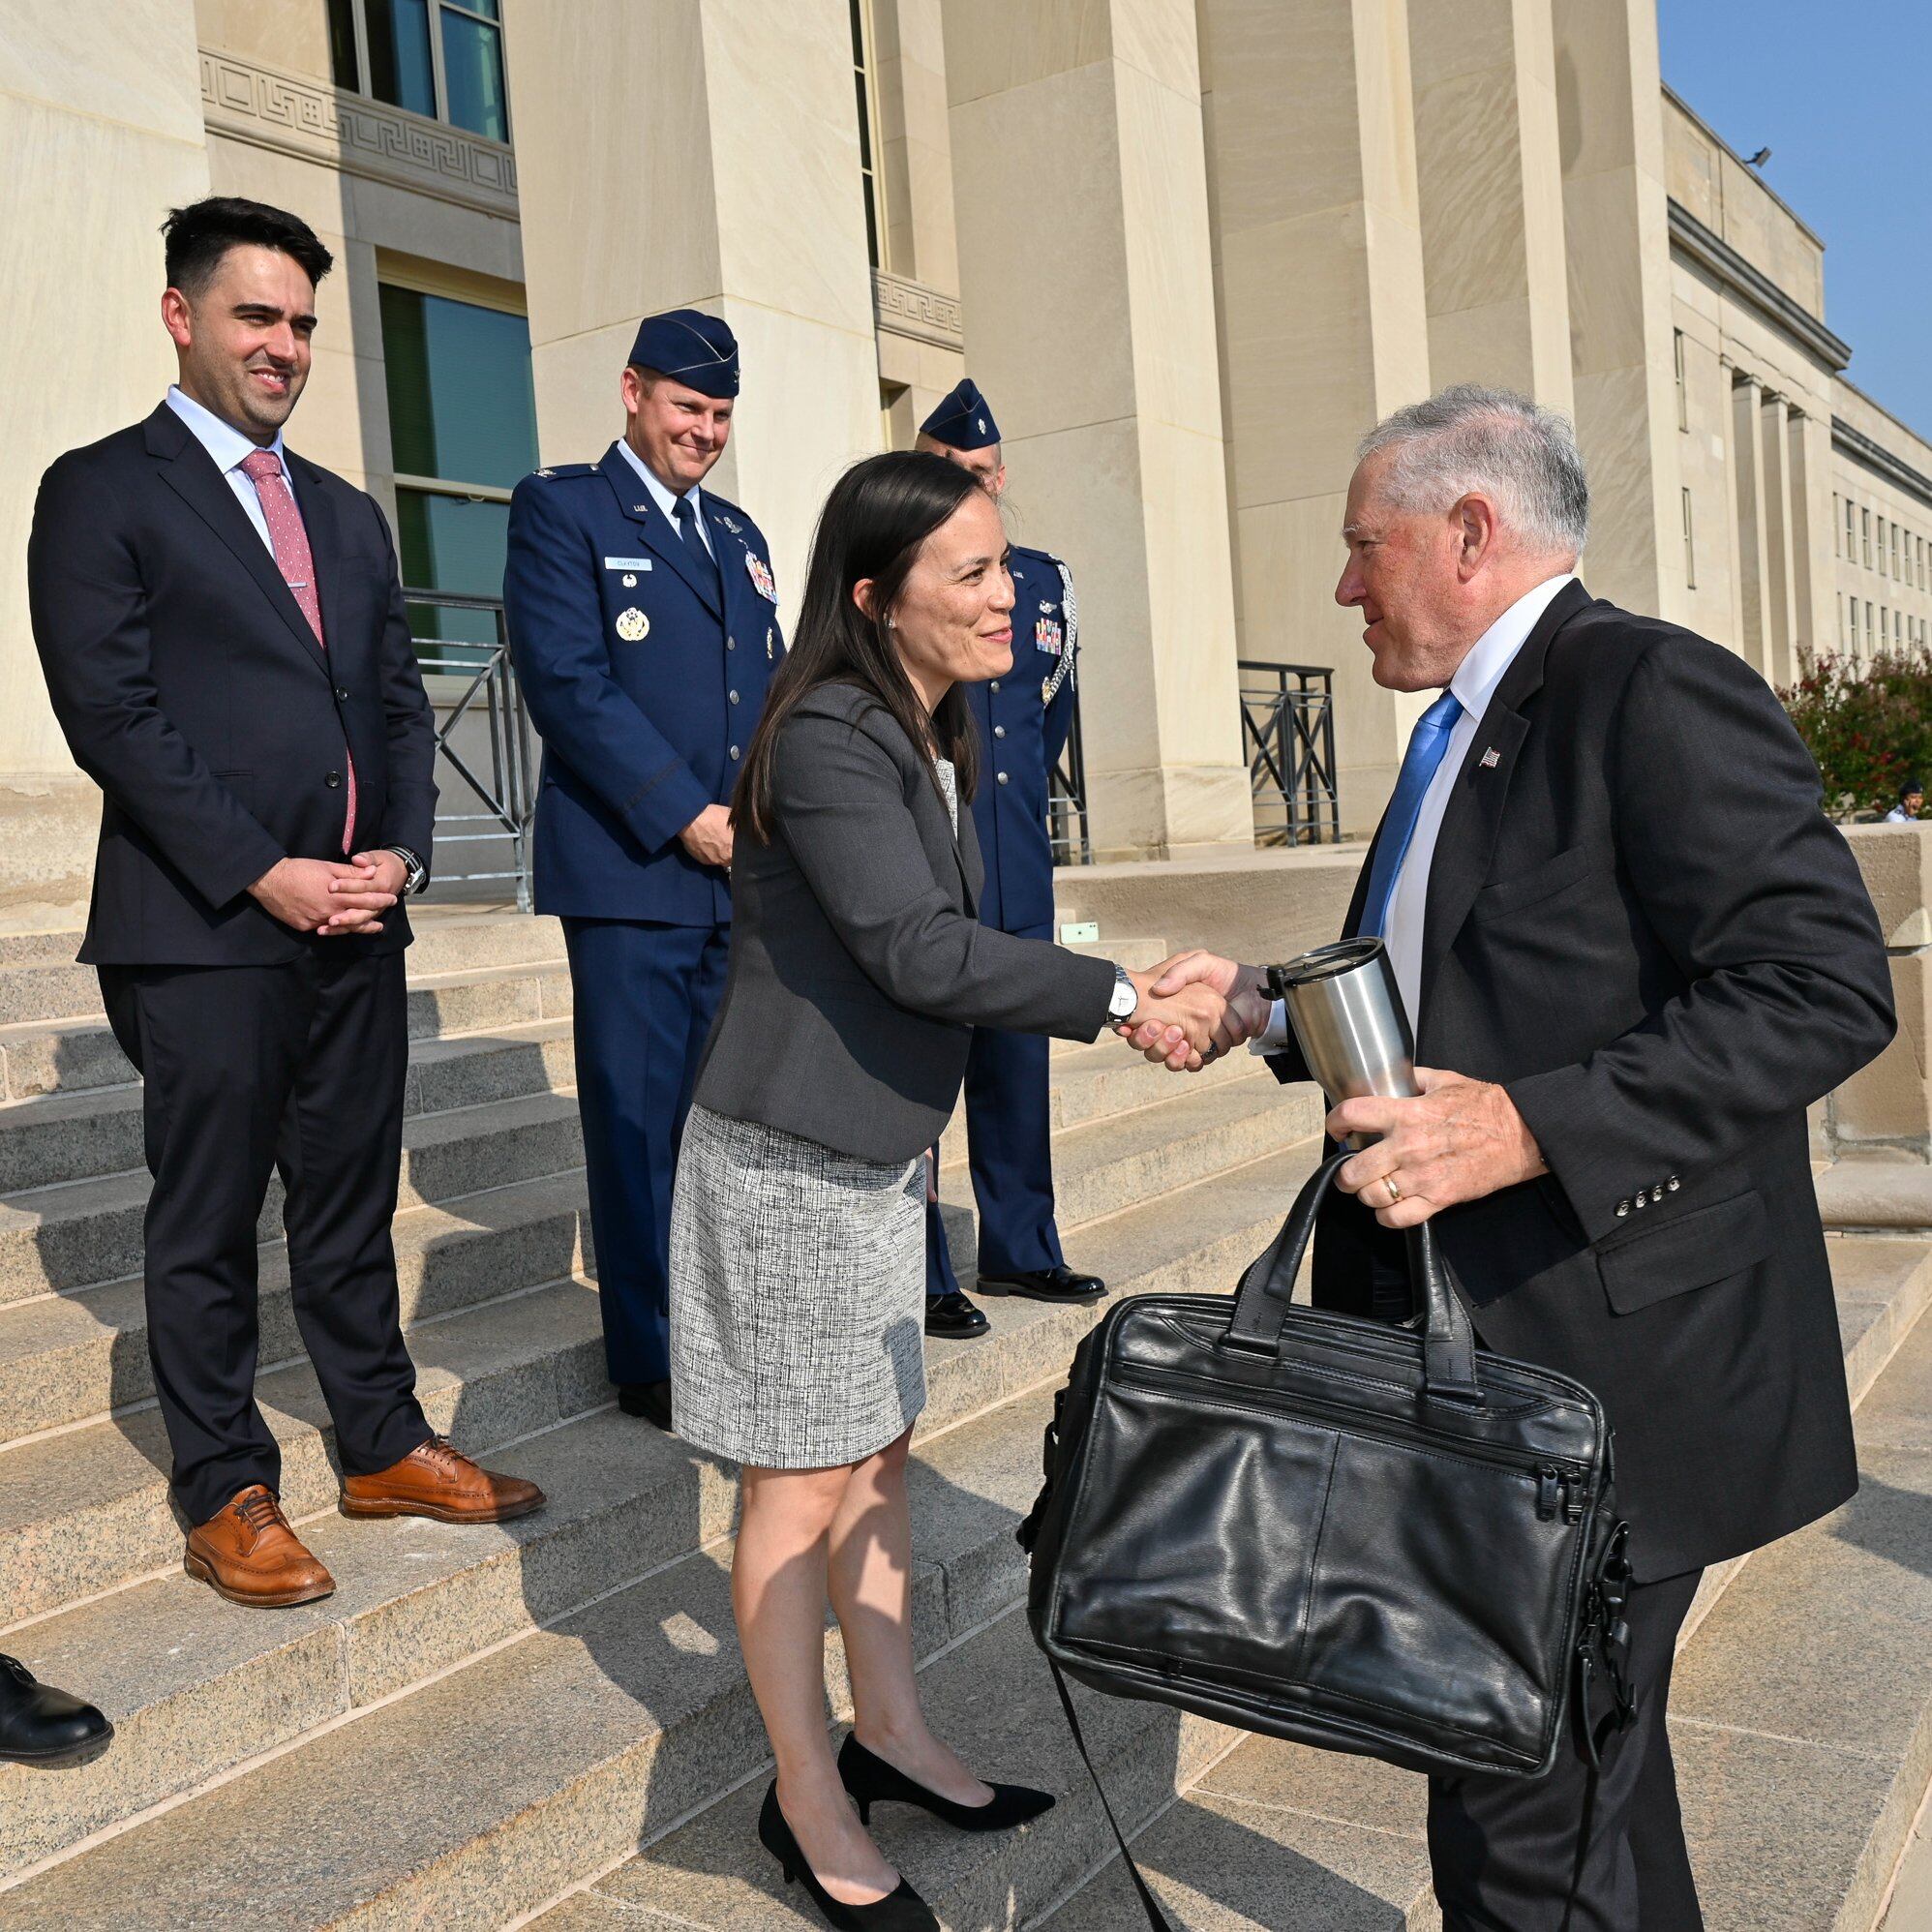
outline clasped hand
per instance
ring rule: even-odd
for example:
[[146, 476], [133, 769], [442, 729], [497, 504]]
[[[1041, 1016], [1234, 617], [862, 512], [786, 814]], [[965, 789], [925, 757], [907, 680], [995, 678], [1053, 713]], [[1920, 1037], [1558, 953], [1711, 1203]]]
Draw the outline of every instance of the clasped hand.
[[[1503, 1086], [1442, 1070], [1416, 1068], [1420, 1095], [1413, 1098], [1364, 1097], [1341, 1102], [1328, 1114], [1324, 1129], [1337, 1141], [1365, 1135], [1370, 1141], [1341, 1167], [1336, 1185], [1360, 1196], [1385, 1226], [1412, 1227], [1446, 1207], [1493, 1193], [1549, 1171], [1539, 1146]], [[1150, 1061], [1179, 1072], [1193, 1071], [1261, 1034], [1273, 1010], [1262, 971], [1198, 950], [1175, 955], [1150, 975], [1142, 1006], [1117, 1032]], [[1170, 1004], [1205, 987], [1222, 1002], [1205, 1042], [1170, 1010]]]

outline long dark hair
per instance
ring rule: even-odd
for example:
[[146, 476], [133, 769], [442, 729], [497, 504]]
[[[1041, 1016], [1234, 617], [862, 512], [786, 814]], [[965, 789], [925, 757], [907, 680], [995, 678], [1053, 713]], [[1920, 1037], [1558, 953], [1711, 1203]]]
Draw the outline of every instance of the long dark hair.
[[[773, 831], [773, 770], [777, 735], [804, 696], [830, 680], [858, 685], [891, 714], [929, 762], [937, 755], [951, 761], [962, 799], [972, 798], [976, 774], [976, 737], [969, 710], [957, 685], [949, 689], [929, 718], [891, 643], [886, 622], [923, 543], [981, 485], [967, 469], [934, 454], [898, 451], [863, 459], [842, 474], [827, 499], [816, 528], [800, 610], [789, 653], [771, 682], [733, 797], [734, 830], [768, 844]], [[869, 619], [853, 599], [854, 586], [868, 578], [874, 585], [874, 614]]]

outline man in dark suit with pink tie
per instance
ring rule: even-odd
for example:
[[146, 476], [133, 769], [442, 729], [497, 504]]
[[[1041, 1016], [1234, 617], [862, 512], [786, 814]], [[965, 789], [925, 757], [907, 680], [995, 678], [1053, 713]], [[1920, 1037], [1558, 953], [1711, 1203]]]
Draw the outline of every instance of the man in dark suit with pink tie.
[[328, 1595], [334, 1583], [282, 1516], [278, 1445], [256, 1404], [257, 1222], [271, 1172], [282, 1172], [291, 1291], [301, 1337], [334, 1421], [347, 1514], [494, 1522], [539, 1506], [535, 1486], [487, 1474], [434, 1434], [417, 1402], [402, 1334], [392, 1241], [407, 1055], [404, 895], [426, 884], [435, 803], [433, 722], [409, 639], [392, 544], [371, 498], [285, 448], [281, 434], [310, 371], [315, 288], [332, 258], [304, 222], [259, 203], [217, 197], [169, 216], [162, 317], [178, 353], [179, 380], [146, 420], [59, 458], [43, 478], [29, 549], [31, 620], [54, 708], [75, 759], [106, 794], [90, 917], [79, 958], [97, 966], [110, 1026], [144, 1079], [145, 1152], [154, 1182], [144, 1231], [148, 1343], [193, 1574], [242, 1605], [287, 1605]]

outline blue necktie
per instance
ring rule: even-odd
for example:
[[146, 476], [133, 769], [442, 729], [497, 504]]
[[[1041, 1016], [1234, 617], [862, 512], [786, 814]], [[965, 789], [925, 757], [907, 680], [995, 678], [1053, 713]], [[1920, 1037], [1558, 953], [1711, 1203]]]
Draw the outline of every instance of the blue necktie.
[[721, 581], [717, 565], [698, 527], [696, 508], [688, 497], [679, 497], [674, 500], [673, 513], [682, 541], [691, 558], [700, 580], [722, 606]]
[[1463, 708], [1453, 692], [1445, 691], [1423, 714], [1414, 727], [1382, 825], [1357, 930], [1359, 936], [1383, 935], [1390, 900], [1414, 833], [1424, 797], [1444, 757]]

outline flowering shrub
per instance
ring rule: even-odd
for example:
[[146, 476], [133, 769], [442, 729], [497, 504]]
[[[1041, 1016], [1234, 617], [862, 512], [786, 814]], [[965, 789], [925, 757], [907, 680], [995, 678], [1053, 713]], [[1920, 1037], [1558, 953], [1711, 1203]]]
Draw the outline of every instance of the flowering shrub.
[[1881, 650], [1861, 663], [1832, 653], [1808, 659], [1796, 683], [1777, 692], [1819, 768], [1827, 811], [1840, 818], [1870, 811], [1885, 812], [1897, 802], [1898, 787], [1907, 776], [1932, 776], [1932, 654], [1922, 649]]

